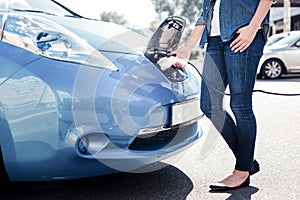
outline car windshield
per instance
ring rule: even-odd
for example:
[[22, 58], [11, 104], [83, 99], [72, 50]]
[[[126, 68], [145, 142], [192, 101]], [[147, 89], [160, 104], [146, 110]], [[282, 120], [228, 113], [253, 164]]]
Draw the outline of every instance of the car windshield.
[[276, 45], [281, 46], [288, 46], [286, 45], [290, 46], [296, 43], [300, 38], [300, 34], [296, 34], [298, 35], [291, 35], [287, 36], [279, 41], [275, 43]]
[[72, 15], [72, 13], [60, 6], [53, 1], [49, 0], [0, 0], [0, 9], [5, 9], [5, 10], [9, 9], [20, 10], [36, 12], [44, 12], [53, 14], [58, 15]]

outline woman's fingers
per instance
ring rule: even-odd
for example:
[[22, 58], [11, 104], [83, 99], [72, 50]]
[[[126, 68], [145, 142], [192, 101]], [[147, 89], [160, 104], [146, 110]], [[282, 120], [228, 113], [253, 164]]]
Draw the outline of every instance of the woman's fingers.
[[173, 64], [174, 66], [179, 67], [183, 67], [185, 65], [181, 64], [183, 63], [177, 62]]
[[236, 38], [239, 40], [233, 42], [231, 45], [231, 47], [232, 51], [237, 52], [242, 52], [244, 51], [249, 47], [250, 43], [248, 40], [244, 40]]
[[250, 26], [246, 26], [242, 28], [241, 28], [236, 32], [238, 35], [238, 36], [230, 45], [232, 51], [237, 52], [242, 52], [246, 50], [250, 45], [255, 37], [256, 31], [253, 31]]

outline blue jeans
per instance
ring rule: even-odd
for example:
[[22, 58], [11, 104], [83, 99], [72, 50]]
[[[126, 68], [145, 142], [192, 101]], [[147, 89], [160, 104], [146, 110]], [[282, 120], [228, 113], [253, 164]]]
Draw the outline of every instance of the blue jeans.
[[[252, 107], [252, 92], [255, 83], [257, 67], [265, 44], [265, 40], [262, 31], [258, 31], [252, 44], [248, 47], [246, 51], [236, 53], [231, 51], [230, 44], [236, 37], [230, 41], [222, 42], [220, 37], [208, 37], [208, 43], [207, 50], [205, 55], [203, 71], [204, 80], [202, 80], [201, 89], [201, 108], [204, 113], [212, 122], [216, 128], [221, 134], [233, 153], [236, 159], [235, 169], [243, 171], [250, 171], [253, 165], [254, 154], [256, 135], [256, 121]], [[223, 109], [223, 101], [224, 95], [220, 92], [224, 92], [228, 85], [231, 94], [230, 101], [230, 107], [234, 115], [234, 119]]]

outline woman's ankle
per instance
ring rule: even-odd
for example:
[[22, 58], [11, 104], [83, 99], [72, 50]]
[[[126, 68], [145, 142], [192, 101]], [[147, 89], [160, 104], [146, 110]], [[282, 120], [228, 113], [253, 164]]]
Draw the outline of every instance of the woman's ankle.
[[243, 171], [235, 169], [233, 172], [233, 175], [237, 175], [238, 176], [242, 179], [246, 179], [249, 175], [249, 171]]

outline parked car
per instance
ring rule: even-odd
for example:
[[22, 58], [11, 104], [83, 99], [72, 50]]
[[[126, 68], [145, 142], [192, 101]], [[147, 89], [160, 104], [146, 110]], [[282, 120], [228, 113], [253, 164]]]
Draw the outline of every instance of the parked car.
[[276, 42], [271, 45], [265, 47], [264, 52], [259, 64], [258, 71], [258, 77], [270, 79], [275, 79], [281, 77], [281, 75], [285, 74], [300, 73], [300, 61], [299, 57], [300, 53], [300, 31], [296, 31], [291, 34], [287, 35], [283, 38]]
[[0, 132], [1, 157], [0, 161], [1, 175], [6, 174], [11, 181], [31, 181], [73, 179], [134, 170], [148, 164], [160, 161], [184, 150], [196, 142], [203, 134], [198, 122], [202, 115], [199, 106], [199, 76], [193, 67], [177, 68], [172, 66], [164, 71], [156, 62], [177, 47], [186, 22], [180, 17], [168, 17], [157, 29], [151, 38], [112, 23], [103, 22], [82, 17], [53, 0], [0, 0]]

